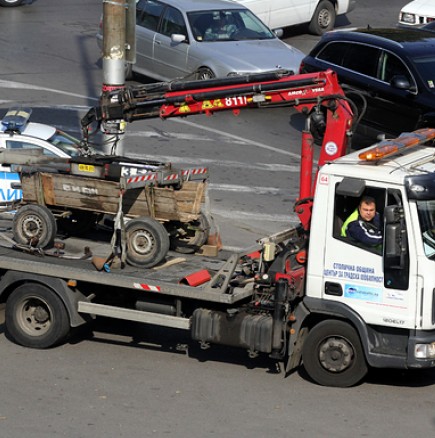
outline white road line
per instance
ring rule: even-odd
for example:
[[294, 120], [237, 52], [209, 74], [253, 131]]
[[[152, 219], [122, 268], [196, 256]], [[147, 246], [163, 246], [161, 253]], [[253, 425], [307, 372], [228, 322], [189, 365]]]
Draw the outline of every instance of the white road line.
[[289, 223], [289, 227], [290, 225], [298, 223], [298, 219], [296, 214], [292, 213], [288, 215], [280, 214], [273, 214], [261, 213], [242, 211], [236, 211], [234, 210], [230, 211], [226, 209], [216, 209], [212, 207], [211, 211], [213, 215], [221, 216], [227, 219], [240, 219], [252, 221], [257, 221], [264, 222], [264, 221]]
[[262, 170], [267, 171], [300, 173], [300, 165], [291, 165], [272, 163], [250, 163], [226, 160], [221, 160], [202, 158], [194, 158], [174, 156], [162, 156], [143, 154], [132, 154], [128, 153], [128, 158], [136, 159], [160, 161], [164, 162], [168, 161], [175, 164], [180, 163], [196, 166], [203, 166], [201, 165], [209, 166], [211, 165], [219, 167], [242, 168], [248, 170]]
[[288, 194], [288, 190], [281, 189], [272, 187], [257, 187], [236, 185], [226, 184], [220, 184], [210, 183], [208, 186], [209, 190], [214, 191], [222, 191], [242, 193], [268, 194], [274, 194], [272, 195], [281, 194]]
[[204, 130], [228, 137], [238, 141], [243, 141], [249, 143], [249, 145], [256, 146], [260, 148], [272, 151], [276, 153], [290, 156], [296, 158], [300, 158], [300, 154], [293, 153], [289, 151], [277, 148], [258, 142], [252, 140], [248, 140], [243, 137], [223, 132], [219, 130], [205, 126], [201, 126], [195, 123], [184, 120], [178, 119], [171, 119], [172, 121], [188, 125]]

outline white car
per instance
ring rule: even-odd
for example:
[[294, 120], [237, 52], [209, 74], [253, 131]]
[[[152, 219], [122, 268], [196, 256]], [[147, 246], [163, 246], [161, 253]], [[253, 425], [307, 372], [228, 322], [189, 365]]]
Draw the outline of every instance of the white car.
[[435, 0], [414, 0], [403, 7], [400, 12], [398, 22], [400, 26], [404, 26], [421, 27], [427, 24], [435, 21]]
[[356, 0], [235, 0], [250, 9], [257, 16], [271, 29], [277, 29], [285, 27], [308, 23], [310, 32], [314, 34], [320, 35], [334, 28], [336, 16], [348, 13], [354, 9], [356, 4]]
[[[41, 149], [43, 155], [56, 157], [67, 158], [80, 155], [81, 145], [79, 140], [51, 126], [38, 123], [29, 122], [31, 110], [20, 108], [12, 108], [6, 114], [1, 121], [0, 126], [0, 157], [3, 150]], [[21, 190], [14, 187], [14, 183], [20, 182], [18, 173], [12, 172], [10, 164], [0, 164], [0, 206], [10, 204], [21, 199]]]

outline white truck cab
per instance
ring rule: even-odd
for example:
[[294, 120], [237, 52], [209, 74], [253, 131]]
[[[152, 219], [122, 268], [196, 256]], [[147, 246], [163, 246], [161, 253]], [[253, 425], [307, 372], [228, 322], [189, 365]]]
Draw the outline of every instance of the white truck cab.
[[[373, 163], [363, 160], [365, 150], [352, 153], [329, 164], [324, 165], [318, 175], [310, 238], [310, 254], [307, 272], [306, 302], [311, 311], [317, 307], [324, 312], [328, 306], [328, 312], [347, 316], [361, 333], [368, 364], [377, 367], [422, 367], [434, 365], [435, 355], [435, 172], [434, 146], [420, 146], [414, 149], [380, 159]], [[369, 195], [376, 199], [377, 210], [383, 219], [384, 229], [384, 239], [382, 247], [366, 247], [347, 237], [341, 237], [341, 228], [344, 220], [355, 210], [362, 195]]]

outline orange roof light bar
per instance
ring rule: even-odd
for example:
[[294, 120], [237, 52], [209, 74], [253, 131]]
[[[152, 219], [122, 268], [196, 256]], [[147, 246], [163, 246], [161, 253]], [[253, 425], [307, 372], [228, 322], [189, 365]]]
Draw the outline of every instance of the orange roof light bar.
[[411, 148], [425, 143], [428, 141], [435, 139], [435, 129], [431, 128], [425, 128], [408, 133], [404, 133], [395, 139], [384, 140], [364, 152], [360, 153], [358, 157], [360, 160], [369, 161], [376, 161], [399, 152], [405, 149]]

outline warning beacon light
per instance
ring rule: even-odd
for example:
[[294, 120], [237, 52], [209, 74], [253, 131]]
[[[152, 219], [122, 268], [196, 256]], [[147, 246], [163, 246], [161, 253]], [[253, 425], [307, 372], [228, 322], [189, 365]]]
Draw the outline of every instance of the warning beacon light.
[[22, 132], [29, 120], [32, 110], [28, 108], [10, 108], [7, 112], [1, 121], [4, 128], [4, 132]]

